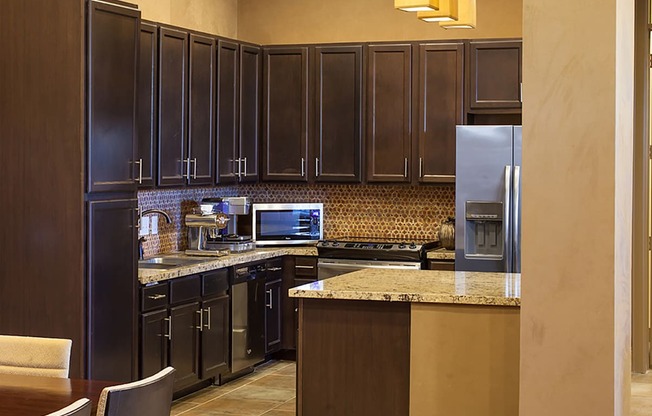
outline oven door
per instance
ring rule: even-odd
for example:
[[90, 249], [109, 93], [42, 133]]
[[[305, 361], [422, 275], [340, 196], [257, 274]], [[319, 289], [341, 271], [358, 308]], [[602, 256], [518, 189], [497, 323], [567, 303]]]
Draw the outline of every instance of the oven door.
[[359, 270], [372, 268], [381, 269], [408, 269], [417, 270], [421, 269], [421, 262], [386, 261], [337, 259], [330, 259], [318, 258], [318, 279], [321, 280], [335, 276]]

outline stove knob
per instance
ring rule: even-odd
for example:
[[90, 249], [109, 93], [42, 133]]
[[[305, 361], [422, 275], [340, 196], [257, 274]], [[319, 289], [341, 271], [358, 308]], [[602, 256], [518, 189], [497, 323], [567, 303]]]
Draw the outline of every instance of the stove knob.
[[416, 244], [413, 242], [412, 242], [409, 247], [411, 249], [416, 249]]
[[334, 247], [335, 247], [339, 246], [339, 242], [335, 241], [332, 243], [333, 248]]
[[323, 241], [321, 244], [322, 247], [327, 247], [329, 244], [329, 242], [327, 241]]
[[404, 249], [406, 248], [406, 244], [404, 243], [400, 243], [398, 246], [399, 249]]

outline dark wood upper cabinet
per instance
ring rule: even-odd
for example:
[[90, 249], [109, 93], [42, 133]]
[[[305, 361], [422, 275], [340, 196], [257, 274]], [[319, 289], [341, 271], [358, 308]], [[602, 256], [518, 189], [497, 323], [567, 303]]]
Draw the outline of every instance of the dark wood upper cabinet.
[[237, 181], [239, 172], [238, 137], [238, 78], [238, 65], [239, 45], [230, 41], [220, 40], [217, 47], [218, 63], [217, 114], [218, 159], [217, 170], [217, 182], [221, 184], [233, 183]]
[[418, 123], [416, 133], [418, 138], [416, 164], [413, 169], [419, 182], [453, 182], [455, 177], [456, 124], [463, 124], [463, 94], [464, 44], [459, 43], [438, 43], [418, 45], [418, 91], [414, 92], [418, 99]]
[[86, 286], [86, 297], [90, 310], [87, 325], [87, 340], [89, 369], [86, 375], [90, 378], [126, 382], [136, 378], [137, 334], [136, 319], [137, 315], [136, 296], [137, 283], [136, 216], [137, 200], [133, 198], [93, 201], [88, 202], [88, 234], [87, 238], [88, 278]]
[[367, 181], [372, 182], [410, 182], [411, 120], [412, 53], [410, 44], [368, 45], [367, 68], [367, 94], [366, 142]]
[[470, 41], [468, 49], [468, 73], [467, 80], [468, 95], [467, 100], [468, 104], [467, 111], [472, 112], [507, 109], [511, 112], [521, 112], [521, 88], [522, 40], [501, 41]]
[[158, 85], [157, 81], [158, 49], [158, 27], [154, 24], [142, 22], [140, 30], [140, 51], [138, 69], [138, 84], [136, 113], [137, 111], [138, 143], [138, 160], [136, 177], [140, 187], [150, 187], [155, 185], [156, 144], [157, 140], [156, 129], [156, 112]]
[[190, 34], [189, 65], [189, 92], [188, 115], [188, 134], [187, 153], [188, 183], [192, 185], [210, 185], [214, 183], [215, 167], [215, 138], [214, 121], [215, 109], [214, 105], [215, 99], [215, 40], [208, 37]]
[[140, 11], [98, 2], [89, 2], [88, 41], [88, 132], [87, 149], [88, 177], [87, 192], [124, 191], [131, 192], [136, 190], [135, 173], [137, 169], [134, 163], [136, 159], [136, 72], [140, 31]]
[[314, 117], [312, 123], [311, 159], [309, 164], [311, 176], [318, 182], [361, 182], [362, 112], [362, 45], [358, 46], [314, 46], [312, 72], [313, 78], [311, 83], [313, 88]]
[[263, 136], [263, 150], [264, 154], [262, 179], [276, 181], [307, 181], [308, 176], [306, 172], [308, 131], [308, 47], [286, 47], [282, 48], [264, 48]]
[[188, 33], [168, 28], [160, 27], [159, 32], [159, 55], [158, 134], [158, 170], [157, 181], [159, 186], [179, 186], [185, 184], [188, 171], [185, 148], [186, 144], [187, 100]]
[[241, 164], [239, 182], [254, 182], [259, 180], [259, 152], [261, 120], [262, 85], [261, 81], [262, 67], [262, 48], [249, 45], [240, 45], [239, 83], [240, 87], [239, 94], [239, 156]]

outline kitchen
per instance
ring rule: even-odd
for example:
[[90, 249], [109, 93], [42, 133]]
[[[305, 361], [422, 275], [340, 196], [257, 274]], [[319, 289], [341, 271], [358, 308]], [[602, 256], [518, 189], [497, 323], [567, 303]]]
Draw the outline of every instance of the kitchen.
[[[29, 196], [19, 197], [11, 193], [8, 195], [14, 195], [8, 200], [25, 200], [25, 204], [5, 206], [4, 209], [8, 210], [6, 217], [15, 219], [14, 224], [9, 224], [9, 231], [13, 226], [17, 226], [22, 222], [17, 219], [24, 218], [25, 213], [30, 213], [33, 206], [36, 210], [34, 215], [38, 218], [38, 215], [43, 215], [46, 220], [50, 221], [42, 225], [40, 235], [41, 239], [37, 241], [31, 239], [19, 242], [26, 245], [18, 247], [17, 242], [6, 240], [2, 246], [8, 248], [4, 253], [7, 257], [3, 259], [3, 264], [12, 265], [6, 269], [7, 276], [12, 275], [28, 275], [43, 276], [49, 273], [56, 273], [65, 274], [70, 271], [64, 271], [56, 266], [52, 266], [57, 264], [56, 258], [76, 259], [80, 257], [77, 253], [84, 251], [80, 241], [79, 243], [64, 244], [61, 248], [65, 252], [53, 252], [53, 248], [52, 239], [58, 236], [64, 236], [71, 234], [79, 239], [83, 234], [82, 230], [74, 222], [74, 217], [81, 217], [81, 205], [72, 203], [64, 209], [56, 205], [53, 206], [50, 199], [46, 198], [43, 193], [37, 194], [33, 193]], [[415, 25], [411, 19], [409, 24], [406, 17], [401, 17], [403, 24], [387, 24], [387, 21], [370, 21], [369, 27], [365, 29], [364, 22], [367, 20], [361, 20], [358, 18], [354, 18], [356, 28], [348, 29], [350, 33], [358, 31], [358, 35], [345, 38], [339, 38], [347, 33], [344, 29], [338, 30], [338, 35], [329, 36], [325, 39], [319, 37], [321, 33], [331, 33], [324, 30], [324, 27], [319, 27], [319, 33], [310, 31], [310, 25], [325, 20], [321, 18], [310, 21], [298, 18], [295, 24], [297, 31], [289, 27], [285, 30], [292, 30], [292, 33], [288, 34], [285, 42], [282, 38], [278, 43], [307, 42], [334, 41], [357, 40], [361, 38], [365, 40], [394, 40], [400, 37], [394, 33], [384, 35], [378, 31], [385, 30], [390, 31], [395, 30], [399, 33], [405, 25]], [[64, 169], [69, 170], [71, 174], [81, 171], [80, 164], [83, 159], [79, 152], [79, 148], [70, 143], [60, 142], [59, 145], [65, 146], [66, 156], [63, 160], [66, 162], [55, 163], [58, 159], [53, 156], [52, 149], [46, 146], [35, 146], [31, 149], [33, 152], [33, 159], [36, 164], [28, 169], [29, 172], [40, 172], [45, 171], [54, 173]], [[495, 32], [486, 35], [486, 37], [520, 37], [519, 29], [514, 32], [504, 33], [503, 30], [509, 30], [510, 26], [508, 23], [504, 24], [502, 19], [510, 17], [505, 14], [505, 10], [513, 10], [514, 12], [516, 27], [520, 28], [521, 10], [519, 5], [509, 7], [506, 5], [498, 4], [495, 9], [491, 8], [488, 12], [493, 18], [485, 20], [494, 27]], [[534, 27], [537, 21], [543, 22], [548, 12], [542, 13], [539, 7], [533, 4], [529, 5], [541, 14], [535, 16], [534, 11], [530, 14], [525, 13], [526, 18], [523, 31], [523, 35], [533, 36], [532, 41], [538, 40], [545, 35], [554, 39], [557, 39], [559, 35], [553, 32], [549, 33], [544, 29], [537, 25], [537, 33], [527, 32], [525, 29], [529, 27]], [[534, 232], [533, 230], [529, 236], [524, 236], [524, 246], [527, 247], [529, 238], [530, 244], [535, 244], [537, 248], [541, 248], [541, 251], [537, 250], [537, 255], [532, 251], [523, 254], [527, 257], [524, 263], [527, 264], [527, 258], [530, 258], [530, 264], [537, 264], [536, 257], [528, 257], [526, 256], [542, 256], [544, 259], [543, 253], [549, 253], [559, 257], [559, 252], [550, 252], [553, 248], [542, 240], [539, 244], [535, 240], [543, 237], [545, 229], [541, 224], [541, 232]], [[10, 261], [13, 258], [19, 258], [22, 252], [37, 252], [43, 256], [42, 264], [43, 269], [38, 269], [42, 266], [34, 265], [29, 265], [22, 263], [19, 265]], [[48, 75], [49, 79], [66, 79], [66, 74], [62, 74], [58, 72], [51, 73], [53, 70], [52, 65], [58, 63], [63, 66], [64, 57], [54, 57], [40, 63], [32, 68], [36, 71], [39, 68], [44, 68], [49, 67]], [[54, 188], [54, 183], [48, 183], [52, 176], [44, 178], [41, 174], [37, 179], [22, 175], [16, 180], [34, 186], [34, 189], [42, 189], [43, 185]], [[578, 25], [574, 22], [577, 32], [573, 31], [578, 40], [573, 39], [573, 35], [563, 40], [567, 45], [569, 41], [580, 50], [580, 39], [586, 39], [586, 35], [581, 32], [582, 29], [589, 33], [595, 33], [595, 29], [588, 28], [587, 25]], [[537, 155], [550, 155], [551, 152], [544, 147], [544, 143], [550, 143], [550, 139], [541, 137], [541, 140], [533, 140], [530, 145], [532, 150], [536, 145]], [[610, 235], [608, 230], [600, 229], [594, 229], [588, 226], [581, 229], [584, 236], [596, 236], [596, 241], [598, 239], [603, 240], [605, 235]], [[62, 218], [67, 218], [70, 226], [57, 233], [53, 233], [49, 225], [58, 223], [58, 216], [54, 215], [58, 212], [62, 213]], [[145, 18], [157, 21], [163, 21], [166, 19], [153, 14], [156, 9], [165, 16], [166, 10], [163, 6], [150, 9], [152, 14], [148, 16], [146, 7], [143, 3], [142, 8]], [[533, 105], [534, 101], [527, 100], [535, 100], [536, 95], [532, 95], [540, 88], [545, 91], [545, 87], [541, 87], [532, 85], [529, 94], [527, 88], [527, 78], [524, 93], [526, 105]], [[74, 189], [68, 190], [59, 186], [58, 192], [66, 196], [70, 196], [70, 201], [78, 200], [78, 191]], [[592, 19], [588, 20], [607, 21], [606, 13], [609, 11], [602, 10], [599, 12], [591, 10], [590, 15]], [[595, 73], [595, 77], [581, 78], [585, 83], [600, 78], [600, 74], [605, 77], [614, 76], [605, 68]], [[524, 210], [533, 209], [532, 205], [538, 196], [535, 193], [524, 199]], [[542, 177], [545, 171], [537, 161], [532, 159], [527, 163], [528, 169], [541, 169], [534, 172], [540, 172]], [[351, 17], [363, 15], [367, 16], [369, 11], [372, 7], [362, 4], [362, 9], [356, 14], [354, 9], [349, 11]], [[255, 18], [247, 16], [245, 11], [241, 19], [246, 22], [250, 21], [262, 30], [263, 26]], [[596, 110], [596, 114], [604, 114], [603, 108], [599, 106], [600, 101], [591, 96], [591, 106], [595, 106]], [[22, 304], [7, 303], [3, 298], [3, 304], [15, 311], [19, 311], [25, 309]], [[574, 182], [571, 181], [566, 185], [564, 181], [554, 181], [556, 193], [565, 186], [570, 186]], [[270, 9], [260, 10], [266, 16], [274, 16], [274, 13], [282, 13], [282, 10], [277, 10], [270, 6]], [[432, 38], [430, 29], [418, 29], [429, 32], [426, 34], [417, 34], [413, 37], [420, 39], [427, 39]], [[48, 126], [49, 130], [42, 130], [39, 137], [51, 137], [49, 135], [56, 124]], [[61, 123], [68, 126], [75, 125], [74, 118], [61, 118]], [[174, 13], [170, 12], [170, 15], [179, 16], [184, 16], [185, 7], [175, 5], [183, 10], [174, 10]], [[39, 295], [36, 291], [34, 298], [39, 303], [44, 303], [46, 298], [45, 294]], [[56, 91], [57, 84], [53, 83], [49, 88], [53, 88], [52, 94], [66, 94], [66, 91]], [[456, 34], [445, 33], [441, 36], [450, 39], [462, 38]], [[78, 269], [75, 273], [81, 273], [82, 266], [81, 261], [72, 261]], [[199, 15], [196, 20], [200, 21], [212, 14], [208, 13], [196, 13]], [[539, 289], [549, 283], [541, 282], [545, 280], [542, 275], [542, 279], [536, 279]], [[562, 149], [565, 148], [562, 141], [563, 137], [567, 137], [571, 134], [561, 134], [558, 139]], [[17, 227], [15, 232], [8, 233], [13, 236], [20, 235], [25, 235], [25, 231], [20, 231]], [[584, 103], [589, 100], [578, 91], [578, 95], [577, 99]], [[537, 43], [537, 47], [542, 47], [541, 54], [550, 54], [550, 50]], [[279, 19], [276, 24], [280, 34], [283, 26], [282, 19]], [[561, 113], [566, 113], [570, 110], [566, 107], [560, 105], [560, 109], [555, 109]], [[385, 12], [379, 10], [374, 15], [383, 16], [381, 15], [395, 12], [392, 10]], [[12, 171], [8, 171], [5, 177], [11, 178], [15, 177], [16, 173]], [[552, 190], [551, 186], [543, 184], [536, 184], [546, 190]], [[582, 172], [577, 172], [573, 171], [577, 180], [583, 177]], [[592, 270], [593, 276], [602, 276], [600, 270]], [[193, 26], [186, 22], [172, 22], [182, 26]], [[528, 112], [524, 112], [524, 125], [527, 130], [527, 113]], [[556, 216], [550, 216], [552, 211], [546, 211], [547, 218], [557, 219]], [[572, 263], [574, 260], [561, 256], [564, 262]], [[34, 280], [32, 286], [34, 286], [34, 290], [38, 290], [38, 280]], [[594, 287], [590, 284], [587, 284], [581, 294], [585, 296], [587, 287]], [[526, 145], [524, 152], [524, 157], [528, 158], [528, 149]], [[545, 268], [540, 271], [532, 271], [532, 273], [540, 273], [545, 275]], [[586, 253], [587, 258], [594, 259], [593, 253]], [[603, 261], [607, 261], [608, 256], [597, 256]], [[610, 204], [596, 204], [596, 207], [604, 207]], [[608, 385], [603, 385], [604, 391], [610, 391]], [[245, 2], [241, 2], [241, 7], [246, 11]], [[536, 130], [530, 133], [532, 137], [536, 137]], [[37, 156], [42, 155], [41, 162], [37, 162]], [[574, 82], [578, 82], [580, 78], [576, 77], [572, 78]], [[244, 32], [245, 28], [239, 27], [238, 32]], [[546, 206], [545, 201], [541, 201], [540, 207]], [[566, 209], [564, 215], [568, 215], [571, 209]], [[197, 27], [210, 32], [215, 32], [206, 28]], [[570, 126], [562, 124], [563, 127], [572, 130]], [[263, 38], [260, 43], [266, 43], [269, 41]], [[395, 209], [395, 204], [390, 204], [390, 209]], [[534, 68], [525, 66], [530, 71], [534, 71]], [[76, 74], [76, 79], [81, 79], [80, 74]], [[536, 114], [541, 114], [540, 109], [537, 108]], [[399, 198], [404, 198], [405, 194], [399, 194]], [[569, 87], [569, 91], [575, 92], [575, 89]], [[530, 215], [530, 218], [536, 218], [538, 215]], [[528, 221], [524, 215], [525, 227]], [[79, 290], [81, 289], [73, 287], [69, 290]], [[34, 114], [34, 119], [38, 119], [38, 114]], [[7, 322], [8, 327], [11, 327], [12, 322]], [[234, 21], [237, 19], [231, 18], [225, 20]], [[67, 74], [68, 77], [73, 77], [75, 74]], [[535, 113], [533, 110], [530, 117], [534, 117]], [[579, 191], [578, 195], [587, 196]], [[536, 53], [534, 52], [529, 52], [526, 48], [525, 53]], [[559, 159], [556, 163], [560, 163], [564, 161]], [[80, 157], [69, 157], [76, 154]], [[531, 187], [533, 179], [529, 179]], [[4, 29], [11, 26], [3, 25]], [[527, 26], [528, 21], [533, 26]], [[329, 27], [338, 27], [338, 25], [332, 25]], [[200, 198], [190, 198], [197, 201]], [[45, 41], [52, 41], [46, 37]], [[384, 200], [391, 201], [391, 197]], [[38, 104], [38, 102], [33, 102], [32, 105]], [[11, 112], [4, 111], [5, 115]], [[556, 158], [556, 155], [551, 155], [552, 158]], [[26, 170], [20, 169], [19, 172], [23, 172]], [[293, 11], [290, 15], [296, 15]], [[558, 54], [562, 51], [554, 51]], [[606, 117], [600, 117], [603, 121]], [[552, 210], [555, 207], [547, 207]], [[575, 224], [571, 228], [578, 227]], [[258, 5], [253, 9], [261, 7]], [[159, 208], [161, 206], [150, 206]], [[610, 269], [604, 265], [606, 270]], [[162, 4], [157, 2], [157, 6]], [[295, 37], [290, 39], [290, 35]], [[46, 101], [43, 105], [48, 105]], [[527, 136], [527, 131], [523, 134]], [[539, 134], [544, 135], [543, 131]], [[524, 62], [527, 64], [527, 58]], [[531, 159], [536, 156], [530, 156]], [[542, 195], [547, 192], [541, 192]], [[319, 9], [314, 12], [318, 13]], [[559, 219], [565, 218], [560, 216]], [[589, 377], [592, 381], [594, 378]], [[479, 13], [483, 13], [481, 9]], [[324, 15], [328, 15], [327, 11]], [[525, 188], [524, 192], [528, 192]], [[79, 211], [75, 214], [75, 210]], [[568, 319], [567, 315], [564, 319]], [[542, 61], [545, 58], [541, 57]], [[579, 137], [584, 137], [580, 134]], [[541, 159], [546, 161], [546, 158]], [[24, 162], [29, 164], [29, 161]], [[569, 199], [574, 201], [574, 198]], [[166, 228], [166, 225], [161, 226]], [[152, 251], [147, 254], [152, 254]], [[554, 283], [550, 282], [551, 286]], [[317, 33], [313, 35], [310, 33]], [[594, 100], [598, 102], [593, 103]], [[173, 218], [173, 225], [175, 223]], [[567, 196], [566, 193], [562, 193]], [[49, 265], [53, 267], [47, 267]], [[61, 313], [64, 313], [62, 309]]]

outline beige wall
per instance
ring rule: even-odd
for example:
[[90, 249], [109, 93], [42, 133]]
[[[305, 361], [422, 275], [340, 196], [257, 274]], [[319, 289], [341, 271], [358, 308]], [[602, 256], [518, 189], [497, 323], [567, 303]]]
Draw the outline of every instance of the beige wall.
[[525, 416], [604, 415], [628, 415], [630, 364], [630, 290], [633, 82], [633, 0], [604, 0], [596, 8], [593, 0], [523, 0], [523, 35], [524, 47], [523, 70], [523, 191], [521, 347], [521, 369], [520, 414]]
[[143, 19], [164, 23], [232, 38], [237, 38], [237, 24], [238, 0], [128, 0], [133, 3], [138, 4]]
[[424, 23], [417, 20], [414, 13], [401, 12], [394, 9], [392, 0], [240, 0], [238, 18], [238, 39], [265, 44], [311, 43], [362, 41], [481, 38], [498, 37], [522, 37], [522, 0], [477, 0], [477, 30], [444, 30], [435, 23]]

